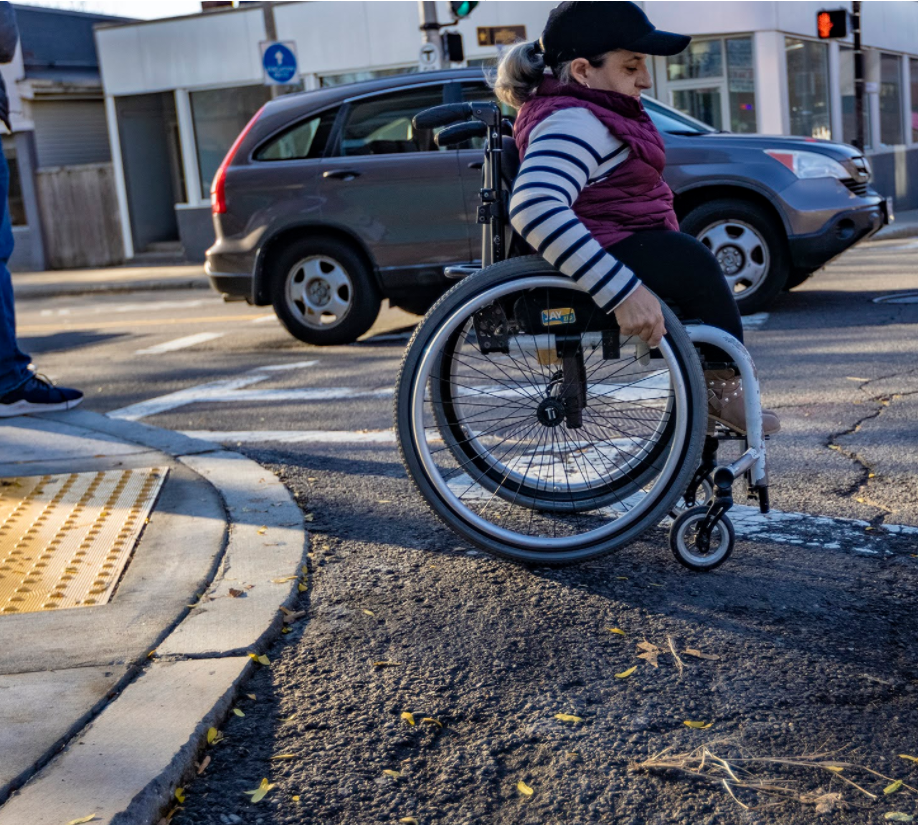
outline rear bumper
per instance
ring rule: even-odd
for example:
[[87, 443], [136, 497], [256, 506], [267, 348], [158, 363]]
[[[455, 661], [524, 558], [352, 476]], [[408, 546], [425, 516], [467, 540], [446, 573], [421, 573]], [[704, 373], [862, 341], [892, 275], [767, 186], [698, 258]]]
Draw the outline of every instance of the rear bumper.
[[836, 213], [818, 232], [804, 235], [793, 235], [788, 237], [792, 265], [796, 268], [807, 270], [817, 270], [861, 240], [868, 238], [889, 222], [890, 218], [885, 201], [880, 200], [873, 204]]
[[217, 292], [233, 297], [253, 300], [254, 278], [256, 252], [240, 254], [240, 252], [222, 253], [219, 242], [206, 251], [205, 272], [209, 279], [212, 287]]

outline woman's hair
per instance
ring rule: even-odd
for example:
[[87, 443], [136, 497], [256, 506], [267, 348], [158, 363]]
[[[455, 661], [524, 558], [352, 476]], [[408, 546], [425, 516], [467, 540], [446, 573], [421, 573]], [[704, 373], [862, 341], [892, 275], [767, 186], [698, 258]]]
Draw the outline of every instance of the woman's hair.
[[[544, 76], [547, 67], [542, 53], [536, 51], [536, 44], [532, 42], [519, 42], [505, 52], [500, 59], [495, 75], [487, 78], [498, 99], [502, 102], [518, 109], [533, 96]], [[574, 82], [570, 71], [571, 61], [564, 61], [552, 73], [560, 83], [566, 84]], [[604, 64], [606, 54], [587, 59], [591, 66], [598, 69]]]

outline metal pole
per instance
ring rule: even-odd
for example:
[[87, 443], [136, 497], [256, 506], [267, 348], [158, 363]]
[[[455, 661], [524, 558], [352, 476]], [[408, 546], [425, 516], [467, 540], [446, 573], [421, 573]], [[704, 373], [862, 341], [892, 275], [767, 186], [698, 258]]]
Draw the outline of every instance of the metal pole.
[[[266, 38], [268, 42], [275, 42], [278, 40], [276, 24], [274, 13], [274, 2], [264, 2], [263, 7], [264, 25]], [[282, 87], [278, 85], [270, 85], [269, 90], [270, 99], [274, 99], [283, 94]]]
[[855, 112], [856, 126], [856, 147], [863, 152], [865, 147], [864, 120], [864, 100], [865, 86], [863, 56], [861, 45], [861, 35], [860, 16], [861, 4], [860, 0], [852, 0], [852, 20], [854, 55]]
[[429, 0], [418, 0], [420, 23], [420, 28], [424, 43], [429, 43], [434, 45], [440, 58], [442, 66], [442, 56], [443, 52], [440, 31], [440, 25], [437, 19], [437, 12], [436, 3]]

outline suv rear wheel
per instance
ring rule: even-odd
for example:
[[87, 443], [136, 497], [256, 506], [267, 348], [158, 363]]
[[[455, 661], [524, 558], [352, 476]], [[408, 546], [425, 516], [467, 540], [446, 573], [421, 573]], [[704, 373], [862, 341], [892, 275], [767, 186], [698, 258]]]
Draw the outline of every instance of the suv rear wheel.
[[789, 267], [785, 241], [774, 221], [762, 208], [746, 201], [734, 199], [721, 199], [708, 202], [690, 211], [681, 223], [681, 230], [698, 238], [715, 256], [733, 293], [742, 314], [750, 314], [766, 309], [782, 290], [788, 277]]
[[370, 328], [376, 319], [382, 302], [379, 291], [365, 262], [349, 245], [333, 239], [305, 239], [291, 244], [275, 259], [272, 276], [271, 295], [274, 310], [288, 332], [300, 340], [313, 345], [334, 345], [351, 343]]

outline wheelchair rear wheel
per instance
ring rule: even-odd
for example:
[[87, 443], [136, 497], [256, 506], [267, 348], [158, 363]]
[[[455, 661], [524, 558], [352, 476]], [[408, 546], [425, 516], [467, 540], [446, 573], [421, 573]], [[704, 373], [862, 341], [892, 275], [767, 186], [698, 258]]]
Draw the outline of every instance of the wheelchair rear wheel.
[[481, 549], [522, 561], [553, 564], [575, 562], [603, 555], [634, 539], [667, 515], [685, 488], [699, 462], [706, 421], [705, 391], [697, 356], [683, 328], [664, 305], [668, 335], [653, 353], [636, 339], [621, 336], [612, 317], [604, 315], [581, 289], [536, 256], [501, 262], [463, 280], [438, 302], [419, 326], [406, 352], [396, 389], [396, 425], [403, 459], [412, 480], [435, 513], [456, 532]]

